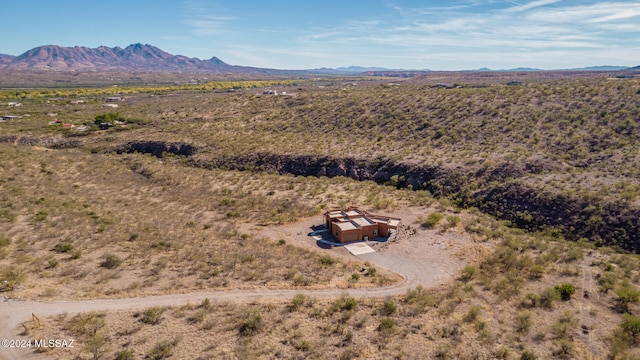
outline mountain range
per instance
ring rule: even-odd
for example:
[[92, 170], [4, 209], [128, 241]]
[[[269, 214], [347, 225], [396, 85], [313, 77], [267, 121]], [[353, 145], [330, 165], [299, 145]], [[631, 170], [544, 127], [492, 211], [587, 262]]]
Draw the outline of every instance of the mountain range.
[[53, 45], [38, 46], [18, 56], [0, 54], [0, 69], [9, 70], [21, 70], [88, 71], [155, 71], [186, 72], [190, 71], [214, 73], [270, 73], [275, 72], [279, 70], [230, 65], [215, 57], [205, 60], [178, 55], [173, 55], [152, 45], [136, 43], [123, 48], [119, 47], [112, 48], [103, 46], [97, 48], [79, 47], [65, 47]]
[[[47, 45], [34, 48], [18, 56], [0, 54], [0, 70], [43, 70], [66, 71], [153, 71], [180, 72], [201, 72], [227, 74], [307, 74], [311, 73], [338, 74], [399, 71], [412, 73], [417, 72], [427, 72], [432, 70], [406, 70], [353, 66], [334, 69], [325, 68], [308, 70], [282, 70], [230, 65], [215, 57], [206, 60], [171, 54], [151, 45], [136, 43], [123, 48], [119, 47], [112, 48], [104, 46], [92, 48], [78, 46], [70, 47], [65, 47], [54, 45]], [[628, 68], [617, 66], [595, 66], [591, 67], [571, 70], [624, 70]], [[525, 68], [498, 71], [543, 71], [540, 69]], [[472, 71], [496, 71], [485, 68]]]

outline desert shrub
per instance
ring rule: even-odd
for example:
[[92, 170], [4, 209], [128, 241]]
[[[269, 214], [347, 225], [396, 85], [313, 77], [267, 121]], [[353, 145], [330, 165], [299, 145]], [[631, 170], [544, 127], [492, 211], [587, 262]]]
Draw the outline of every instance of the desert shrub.
[[571, 299], [571, 297], [575, 292], [575, 286], [571, 284], [564, 284], [556, 286], [555, 285], [555, 289], [559, 294], [562, 300], [563, 301], [567, 301]]
[[116, 352], [116, 353], [114, 357], [114, 360], [133, 360], [135, 359], [135, 355], [132, 349], [126, 349]]
[[388, 331], [393, 329], [396, 325], [396, 323], [394, 319], [387, 317], [385, 317], [381, 319], [380, 324], [378, 327], [379, 332], [380, 331]]
[[436, 212], [432, 212], [423, 220], [421, 222], [421, 226], [427, 228], [431, 228], [438, 224], [441, 220], [442, 220], [443, 216], [442, 214]]
[[252, 336], [256, 334], [261, 328], [263, 324], [262, 316], [257, 311], [254, 311], [247, 313], [244, 319], [240, 325], [239, 330], [240, 335], [245, 336]]
[[546, 308], [550, 308], [553, 306], [553, 302], [557, 301], [561, 299], [560, 293], [554, 288], [547, 288], [540, 294], [539, 301], [540, 306], [542, 306]]
[[510, 350], [509, 348], [504, 346], [501, 346], [494, 350], [493, 355], [495, 358], [500, 359], [508, 359], [509, 357]]
[[474, 305], [469, 308], [469, 309], [467, 313], [463, 318], [464, 322], [472, 322], [476, 320], [479, 316], [481, 310], [479, 306], [475, 305]]
[[523, 360], [535, 360], [537, 359], [534, 353], [530, 351], [526, 350], [525, 351], [521, 353], [521, 355], [520, 359]]
[[8, 267], [10, 268], [3, 269], [0, 273], [0, 289], [4, 290], [8, 290], [8, 289], [12, 290], [26, 280], [26, 274], [23, 269], [18, 268], [14, 267]]
[[34, 218], [36, 222], [41, 222], [45, 220], [48, 216], [49, 215], [46, 211], [42, 210], [35, 214], [35, 218]]
[[153, 307], [147, 309], [140, 314], [138, 315], [140, 316], [139, 321], [145, 324], [154, 325], [159, 324], [162, 320], [162, 316], [163, 310], [159, 308]]
[[300, 293], [294, 296], [292, 300], [292, 307], [293, 309], [297, 309], [301, 307], [306, 299], [306, 297], [304, 294]]
[[365, 274], [367, 276], [371, 276], [371, 277], [375, 276], [377, 272], [376, 268], [372, 267], [368, 267]]
[[321, 264], [325, 266], [330, 266], [334, 264], [335, 264], [336, 260], [333, 258], [329, 256], [323, 256], [319, 258], [320, 265]]
[[519, 333], [524, 334], [528, 333], [531, 327], [532, 323], [532, 321], [531, 312], [527, 311], [523, 311], [519, 313], [518, 313], [516, 317], [516, 331]]
[[605, 293], [608, 293], [609, 290], [613, 290], [614, 289], [617, 282], [618, 278], [615, 273], [607, 271], [603, 273], [597, 278], [598, 283], [600, 286], [600, 290]]
[[340, 298], [335, 301], [331, 306], [330, 309], [332, 312], [341, 311], [350, 311], [355, 309], [357, 305], [357, 300], [347, 294], [343, 294]]
[[206, 299], [203, 299], [200, 305], [200, 307], [205, 309], [209, 309], [211, 305], [211, 302], [209, 298], [204, 298]]
[[60, 243], [59, 243], [54, 246], [54, 251], [58, 252], [59, 253], [67, 253], [71, 252], [74, 248], [74, 246], [72, 244], [64, 242]]
[[530, 266], [528, 270], [530, 280], [531, 279], [541, 279], [545, 273], [546, 269], [544, 265], [540, 264], [535, 264], [531, 266]]
[[169, 340], [164, 340], [157, 343], [145, 356], [146, 359], [157, 360], [165, 359], [171, 357], [173, 354], [174, 342]]
[[382, 305], [380, 311], [381, 315], [387, 316], [392, 314], [396, 311], [397, 307], [393, 300], [386, 300]]
[[627, 282], [625, 282], [614, 291], [618, 297], [616, 300], [618, 310], [622, 312], [629, 312], [629, 306], [632, 304], [638, 304], [640, 301], [640, 291], [636, 287], [632, 285]]
[[458, 216], [452, 215], [448, 216], [447, 217], [447, 227], [454, 227], [458, 225], [459, 224], [461, 220]]
[[7, 238], [0, 236], [0, 248], [8, 246], [11, 242], [11, 240]]
[[66, 330], [77, 336], [83, 336], [95, 334], [106, 325], [104, 320], [105, 314], [92, 312], [88, 312], [90, 313], [85, 313], [76, 315], [68, 321], [66, 323], [63, 327]]
[[625, 314], [622, 321], [620, 325], [624, 333], [628, 334], [634, 343], [638, 342], [637, 341], [638, 335], [640, 335], [640, 317], [628, 314]]
[[555, 357], [563, 359], [570, 359], [574, 358], [575, 348], [574, 343], [568, 340], [563, 339], [556, 342], [556, 345], [552, 352]]
[[311, 284], [311, 279], [307, 278], [302, 274], [297, 274], [293, 279], [294, 284], [297, 286], [307, 286]]
[[117, 267], [122, 263], [122, 259], [121, 259], [117, 256], [113, 254], [109, 254], [105, 255], [104, 259], [101, 263], [100, 266], [108, 269], [113, 269]]
[[408, 289], [405, 295], [404, 302], [409, 305], [410, 305], [412, 312], [417, 313], [423, 312], [428, 306], [432, 306], [434, 303], [432, 296], [428, 293], [426, 289], [420, 285], [413, 289]]
[[462, 269], [462, 273], [460, 277], [461, 280], [466, 282], [467, 281], [472, 280], [475, 275], [477, 271], [476, 267], [472, 265], [469, 265]]

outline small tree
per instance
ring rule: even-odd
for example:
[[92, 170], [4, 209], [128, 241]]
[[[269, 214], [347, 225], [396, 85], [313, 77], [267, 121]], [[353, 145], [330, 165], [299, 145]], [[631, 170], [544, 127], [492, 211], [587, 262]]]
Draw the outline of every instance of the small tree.
[[102, 123], [108, 123], [112, 124], [117, 121], [122, 121], [123, 123], [127, 119], [120, 114], [116, 112], [117, 113], [108, 113], [97, 115], [94, 120], [95, 125], [99, 125]]

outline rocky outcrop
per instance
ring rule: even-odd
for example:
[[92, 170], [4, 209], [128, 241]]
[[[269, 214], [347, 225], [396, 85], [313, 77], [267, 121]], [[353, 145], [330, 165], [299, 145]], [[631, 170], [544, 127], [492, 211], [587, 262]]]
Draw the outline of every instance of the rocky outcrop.
[[195, 154], [197, 150], [195, 146], [189, 144], [157, 141], [132, 141], [120, 146], [116, 149], [116, 153], [146, 153], [151, 154], [159, 158], [161, 158], [167, 154], [170, 154], [184, 156], [190, 156]]

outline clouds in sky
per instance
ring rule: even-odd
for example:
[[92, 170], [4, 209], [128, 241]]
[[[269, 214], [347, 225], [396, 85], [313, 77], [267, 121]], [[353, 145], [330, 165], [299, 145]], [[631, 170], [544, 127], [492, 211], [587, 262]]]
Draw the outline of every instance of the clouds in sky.
[[431, 2], [425, 6], [423, 1], [398, 1], [381, 3], [371, 1], [360, 7], [335, 8], [335, 16], [327, 17], [325, 13], [316, 15], [321, 4], [306, 4], [306, 17], [299, 13], [287, 15], [287, 5], [274, 1], [269, 13], [261, 17], [260, 12], [227, 3], [221, 6], [187, 2], [182, 15], [193, 36], [201, 40], [208, 37], [217, 45], [209, 53], [238, 64], [282, 68], [306, 68], [328, 66], [332, 67], [353, 65], [382, 66], [393, 68], [469, 69], [478, 67], [509, 68], [522, 66], [546, 68], [561, 68], [608, 64], [619, 65], [638, 65], [640, 58], [640, 0], [601, 1], [555, 0], [509, 1], [484, 0]]

